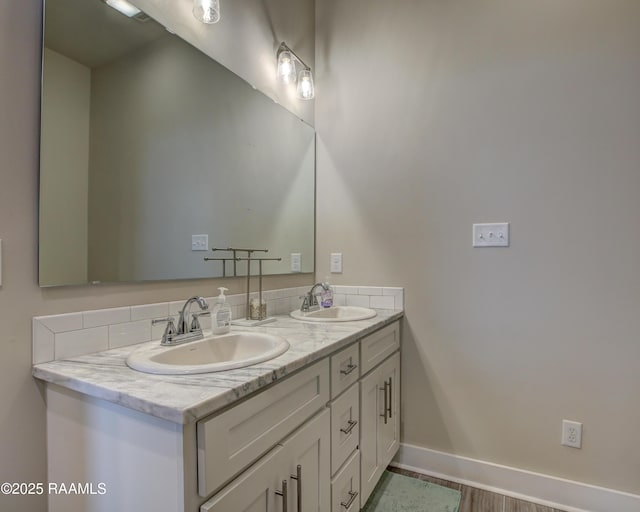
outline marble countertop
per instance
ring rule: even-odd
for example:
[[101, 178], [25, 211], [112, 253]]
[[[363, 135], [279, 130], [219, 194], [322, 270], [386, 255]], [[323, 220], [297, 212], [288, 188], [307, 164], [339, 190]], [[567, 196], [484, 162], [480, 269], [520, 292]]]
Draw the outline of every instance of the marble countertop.
[[145, 345], [160, 343], [156, 341], [45, 363], [33, 366], [33, 375], [40, 380], [114, 403], [179, 424], [191, 423], [228, 405], [340, 349], [362, 337], [402, 317], [403, 310], [377, 310], [377, 316], [366, 320], [336, 323], [311, 323], [298, 321], [286, 316], [277, 316], [277, 321], [260, 327], [246, 328], [235, 327], [231, 330], [250, 330], [283, 336], [290, 344], [290, 349], [277, 358], [248, 367], [220, 372], [194, 375], [161, 375], [147, 374], [130, 369], [124, 361], [131, 352]]

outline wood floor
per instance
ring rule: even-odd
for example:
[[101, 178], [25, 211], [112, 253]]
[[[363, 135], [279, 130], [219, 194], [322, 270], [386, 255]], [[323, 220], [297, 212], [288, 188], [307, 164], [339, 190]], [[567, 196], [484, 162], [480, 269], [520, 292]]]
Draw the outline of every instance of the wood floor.
[[560, 510], [520, 500], [510, 497], [476, 488], [460, 484], [397, 468], [387, 467], [389, 471], [416, 478], [446, 487], [455, 489], [461, 491], [461, 500], [459, 512], [564, 512]]

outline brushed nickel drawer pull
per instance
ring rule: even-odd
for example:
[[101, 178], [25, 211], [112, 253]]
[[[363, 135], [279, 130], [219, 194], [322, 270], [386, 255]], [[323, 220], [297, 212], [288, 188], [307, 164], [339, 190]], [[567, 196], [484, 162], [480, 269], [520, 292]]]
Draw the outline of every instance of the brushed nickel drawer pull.
[[343, 502], [341, 502], [341, 506], [348, 510], [351, 506], [357, 497], [359, 492], [355, 491], [349, 491], [350, 498], [347, 503]]
[[349, 363], [346, 368], [347, 369], [340, 370], [340, 373], [344, 375], [348, 375], [349, 374], [353, 371], [359, 367], [355, 364]]
[[283, 479], [282, 484], [282, 491], [275, 491], [275, 494], [282, 497], [283, 504], [282, 507], [282, 512], [287, 512], [288, 494], [287, 485], [287, 481]]
[[356, 420], [349, 420], [348, 423], [348, 427], [346, 428], [340, 428], [340, 431], [348, 435], [352, 432], [353, 428], [358, 424], [358, 421]]
[[290, 475], [291, 478], [297, 481], [297, 512], [302, 512], [302, 465], [297, 465], [296, 471], [296, 475]]

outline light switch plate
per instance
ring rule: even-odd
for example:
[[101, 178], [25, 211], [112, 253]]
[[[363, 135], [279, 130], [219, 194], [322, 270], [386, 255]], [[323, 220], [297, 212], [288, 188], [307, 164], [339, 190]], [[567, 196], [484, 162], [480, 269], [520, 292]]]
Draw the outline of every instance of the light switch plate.
[[330, 269], [331, 273], [342, 273], [342, 253], [331, 253], [330, 265]]
[[483, 223], [481, 224], [473, 224], [473, 247], [509, 247], [509, 223]]
[[290, 260], [290, 268], [291, 272], [301, 272], [301, 253], [291, 253]]
[[192, 251], [208, 251], [208, 234], [201, 234], [199, 235], [192, 235]]

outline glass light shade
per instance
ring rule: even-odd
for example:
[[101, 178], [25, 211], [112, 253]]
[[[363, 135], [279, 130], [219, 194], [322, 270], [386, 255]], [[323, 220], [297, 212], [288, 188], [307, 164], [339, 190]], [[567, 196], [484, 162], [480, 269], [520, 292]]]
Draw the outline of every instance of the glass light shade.
[[315, 95], [313, 79], [312, 74], [310, 69], [305, 69], [300, 72], [298, 77], [297, 94], [299, 99], [308, 100], [313, 99]]
[[291, 83], [296, 81], [296, 73], [295, 62], [293, 57], [289, 51], [284, 50], [279, 53], [278, 58], [277, 77], [279, 82], [283, 84]]
[[138, 8], [134, 6], [125, 0], [105, 0], [105, 3], [111, 7], [117, 10], [123, 14], [129, 17], [133, 17], [141, 12]]
[[212, 24], [218, 22], [220, 18], [220, 11], [219, 0], [194, 0], [193, 14], [196, 19], [206, 24]]

